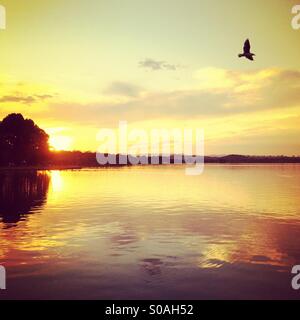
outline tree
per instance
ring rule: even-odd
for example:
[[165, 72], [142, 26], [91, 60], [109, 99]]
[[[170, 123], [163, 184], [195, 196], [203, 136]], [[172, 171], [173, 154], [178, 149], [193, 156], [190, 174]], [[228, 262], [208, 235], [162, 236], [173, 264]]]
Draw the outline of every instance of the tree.
[[11, 165], [31, 165], [42, 164], [48, 159], [49, 153], [49, 146], [48, 142], [49, 138], [45, 131], [40, 128], [30, 119], [26, 119], [20, 114], [10, 114], [0, 122], [0, 165], [4, 166]]

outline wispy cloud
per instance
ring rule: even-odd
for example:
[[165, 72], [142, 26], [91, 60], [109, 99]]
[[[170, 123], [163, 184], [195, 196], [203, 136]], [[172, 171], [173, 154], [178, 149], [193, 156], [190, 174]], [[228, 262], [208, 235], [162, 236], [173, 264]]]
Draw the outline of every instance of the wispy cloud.
[[9, 95], [5, 95], [0, 98], [0, 103], [19, 103], [28, 105], [42, 101], [53, 98], [54, 96], [47, 94], [28, 95], [24, 95], [20, 93], [16, 93], [18, 94]]
[[11, 103], [13, 102], [25, 104], [30, 104], [34, 102], [35, 102], [35, 98], [31, 96], [21, 96], [7, 95], [0, 98], [0, 103]]
[[171, 64], [165, 61], [161, 61], [152, 59], [151, 58], [147, 58], [147, 59], [140, 61], [139, 64], [140, 67], [143, 68], [154, 71], [162, 70], [175, 71], [179, 68], [179, 65]]
[[279, 110], [285, 108], [300, 107], [300, 72], [291, 70], [265, 69], [251, 72], [243, 71], [234, 71], [219, 69], [204, 69], [197, 72], [194, 88], [161, 92], [149, 92], [138, 96], [138, 89], [124, 84], [116, 83], [110, 87], [108, 91], [121, 94], [134, 95], [136, 99], [109, 102], [97, 101], [90, 103], [62, 102], [50, 104], [48, 110], [44, 112], [44, 116], [57, 117], [57, 113], [65, 120], [80, 122], [85, 121], [89, 124], [93, 123], [99, 125], [104, 122], [112, 123], [121, 119], [126, 119], [132, 121], [139, 121], [157, 119], [173, 119], [180, 120], [209, 118], [213, 119], [233, 115], [251, 113], [270, 110]]
[[[151, 128], [191, 126], [204, 128], [208, 145], [212, 153], [242, 152], [247, 153], [268, 153], [277, 152], [291, 154], [299, 149], [300, 85], [300, 71], [272, 68], [250, 71], [243, 71], [209, 68], [196, 71], [194, 80], [189, 87], [180, 90], [142, 91], [131, 83], [113, 82], [106, 90], [111, 96], [95, 97], [95, 100], [78, 99], [72, 96], [63, 100], [60, 93], [58, 99], [52, 99], [39, 106], [26, 109], [26, 116], [38, 119], [39, 123], [47, 123], [48, 128], [64, 127], [66, 123], [73, 130], [67, 135], [74, 136], [78, 144], [78, 148], [83, 150], [96, 148], [95, 136], [98, 128], [115, 127], [119, 120], [126, 120], [131, 124], [145, 128]], [[24, 108], [22, 103], [15, 103], [19, 108], [21, 113]], [[37, 92], [27, 93], [29, 98], [35, 96]], [[0, 113], [5, 114], [1, 106]], [[9, 106], [4, 110], [9, 110]]]
[[[276, 140], [277, 149], [284, 153], [292, 153], [295, 148], [299, 148], [300, 82], [300, 71], [272, 68], [250, 71], [244, 71], [210, 68], [205, 68], [197, 71], [193, 82], [187, 88], [176, 90], [146, 91], [131, 83], [121, 82], [113, 82], [107, 89], [109, 97], [103, 96], [94, 100], [77, 99], [72, 97], [63, 99], [61, 94], [55, 99], [46, 100], [42, 105], [26, 109], [26, 116], [36, 119], [41, 123], [47, 123], [48, 128], [64, 127], [66, 123], [75, 130], [69, 133], [75, 136], [82, 149], [89, 148], [95, 138], [95, 133], [98, 128], [105, 127], [114, 127], [121, 120], [126, 120], [137, 125], [150, 128], [171, 125], [175, 124], [179, 126], [189, 124], [205, 128], [206, 135], [210, 145], [216, 152], [227, 152], [224, 144], [232, 145], [236, 143], [241, 143], [237, 150], [244, 150], [249, 153], [253, 150], [258, 152], [259, 145], [262, 153], [272, 151]], [[27, 88], [26, 93], [13, 95], [6, 94], [1, 100], [14, 100], [23, 98], [23, 102], [1, 105], [0, 111], [4, 117], [12, 105], [22, 112], [24, 103], [28, 103], [38, 95], [43, 99], [49, 99], [48, 95], [42, 93], [48, 91], [32, 92]], [[20, 92], [11, 90], [8, 92]]]
[[114, 81], [116, 82], [111, 83], [104, 91], [105, 94], [112, 95], [130, 97], [138, 97], [140, 94], [142, 90], [142, 88], [141, 87], [131, 83], [119, 81]]

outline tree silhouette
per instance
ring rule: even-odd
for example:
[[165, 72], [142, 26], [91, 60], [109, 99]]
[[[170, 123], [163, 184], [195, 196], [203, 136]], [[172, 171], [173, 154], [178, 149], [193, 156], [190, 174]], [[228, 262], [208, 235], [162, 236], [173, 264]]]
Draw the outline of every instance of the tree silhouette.
[[0, 165], [5, 166], [33, 165], [45, 163], [49, 155], [49, 147], [48, 143], [49, 137], [44, 130], [40, 129], [32, 120], [26, 119], [20, 114], [10, 114], [0, 122]]

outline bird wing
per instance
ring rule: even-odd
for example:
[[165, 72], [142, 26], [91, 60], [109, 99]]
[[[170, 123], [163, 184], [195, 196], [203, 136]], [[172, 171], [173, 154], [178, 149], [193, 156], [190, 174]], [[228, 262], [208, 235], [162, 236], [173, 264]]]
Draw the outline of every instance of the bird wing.
[[246, 56], [246, 58], [252, 61], [254, 61], [254, 60], [253, 56]]
[[242, 49], [244, 49], [244, 53], [250, 53], [251, 46], [250, 43], [249, 39], [247, 39], [244, 44], [244, 48]]

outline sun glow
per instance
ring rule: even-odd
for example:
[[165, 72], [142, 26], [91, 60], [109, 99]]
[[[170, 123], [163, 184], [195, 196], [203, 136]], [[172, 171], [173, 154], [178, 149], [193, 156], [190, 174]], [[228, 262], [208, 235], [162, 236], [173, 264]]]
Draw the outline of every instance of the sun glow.
[[67, 136], [51, 136], [49, 140], [50, 147], [54, 150], [57, 151], [70, 151], [73, 143], [73, 139], [71, 137]]

